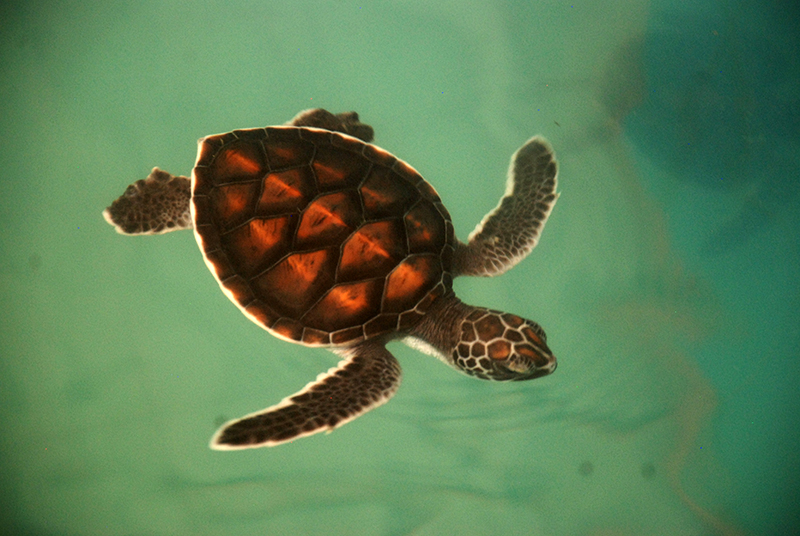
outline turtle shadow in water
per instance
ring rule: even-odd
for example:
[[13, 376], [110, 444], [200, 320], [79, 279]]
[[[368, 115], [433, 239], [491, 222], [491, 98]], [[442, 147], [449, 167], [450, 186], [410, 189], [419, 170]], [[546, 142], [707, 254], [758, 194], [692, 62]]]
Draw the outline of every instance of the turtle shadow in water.
[[677, 179], [696, 185], [702, 195], [726, 195], [735, 208], [722, 218], [723, 222], [706, 240], [704, 250], [713, 256], [743, 244], [796, 202], [800, 189], [797, 177], [800, 166], [797, 154], [800, 149], [800, 95], [795, 89], [800, 86], [800, 61], [787, 51], [797, 48], [797, 37], [789, 32], [759, 33], [731, 11], [710, 16], [669, 13], [655, 16], [642, 42], [641, 52], [646, 88], [641, 104], [631, 109], [624, 119], [624, 128], [632, 143]]

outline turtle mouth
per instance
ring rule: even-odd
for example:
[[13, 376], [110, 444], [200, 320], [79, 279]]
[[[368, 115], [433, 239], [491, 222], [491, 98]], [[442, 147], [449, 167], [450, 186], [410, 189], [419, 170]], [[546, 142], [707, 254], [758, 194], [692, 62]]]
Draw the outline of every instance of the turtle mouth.
[[557, 366], [557, 362], [554, 356], [550, 356], [552, 361], [551, 364], [546, 367], [535, 367], [525, 373], [516, 373], [516, 376], [508, 379], [512, 381], [523, 381], [535, 379], [544, 376], [548, 375], [555, 371]]
[[557, 361], [554, 355], [548, 351], [537, 351], [533, 356], [518, 354], [512, 356], [504, 363], [497, 363], [497, 379], [501, 381], [524, 381], [534, 379], [551, 374], [557, 368]]
[[519, 345], [515, 351], [503, 359], [493, 359], [489, 356], [462, 358], [455, 354], [451, 363], [454, 367], [471, 376], [486, 380], [506, 382], [507, 381], [525, 381], [548, 375], [555, 371], [557, 364], [556, 358], [549, 350], [531, 346], [527, 344]]
[[502, 382], [515, 381], [526, 381], [548, 375], [555, 371], [557, 364], [556, 357], [549, 353], [539, 356], [538, 362], [519, 356], [513, 356], [502, 362], [490, 362], [486, 359], [482, 360], [473, 368], [465, 367], [461, 369], [469, 375], [482, 379]]

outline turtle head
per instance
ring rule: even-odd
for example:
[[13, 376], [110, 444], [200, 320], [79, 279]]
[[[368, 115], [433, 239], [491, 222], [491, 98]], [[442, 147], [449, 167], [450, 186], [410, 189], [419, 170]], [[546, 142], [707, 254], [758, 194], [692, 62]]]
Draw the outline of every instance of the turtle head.
[[512, 314], [475, 307], [472, 312], [461, 321], [458, 333], [458, 341], [451, 351], [450, 357], [453, 366], [468, 374], [484, 379], [499, 381], [517, 381], [533, 379], [552, 373], [556, 367], [556, 359], [548, 347], [544, 330], [536, 323]]
[[484, 379], [499, 381], [517, 381], [533, 379], [552, 373], [556, 367], [556, 359], [548, 347], [544, 330], [536, 323], [512, 314], [466, 305], [454, 299], [445, 308], [427, 316], [406, 342], [423, 351], [435, 355], [453, 367], [469, 375]]

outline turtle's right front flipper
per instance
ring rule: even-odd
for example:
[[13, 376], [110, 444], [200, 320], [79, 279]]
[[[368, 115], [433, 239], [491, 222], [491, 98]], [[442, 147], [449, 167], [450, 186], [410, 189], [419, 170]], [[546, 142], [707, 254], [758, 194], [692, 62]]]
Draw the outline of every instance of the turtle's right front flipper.
[[511, 268], [528, 255], [537, 244], [544, 226], [557, 200], [557, 165], [554, 153], [548, 142], [543, 138], [537, 136], [527, 141], [512, 157], [508, 173], [506, 191], [496, 208], [487, 214], [470, 235], [467, 244], [459, 243], [454, 254], [453, 275], [490, 276], [500, 275]]
[[123, 194], [104, 210], [103, 215], [107, 222], [115, 227], [118, 233], [127, 235], [160, 234], [172, 231], [192, 228], [192, 221], [190, 212], [191, 184], [189, 178], [182, 176], [174, 176], [156, 167], [146, 179], [137, 181], [129, 186]]
[[401, 370], [397, 361], [381, 343], [365, 342], [351, 348], [336, 349], [336, 353], [345, 357], [338, 365], [319, 377], [300, 391], [284, 399], [276, 405], [227, 423], [218, 430], [211, 441], [211, 448], [217, 450], [232, 450], [276, 445], [324, 431], [329, 432], [389, 400], [393, 396], [400, 384]]

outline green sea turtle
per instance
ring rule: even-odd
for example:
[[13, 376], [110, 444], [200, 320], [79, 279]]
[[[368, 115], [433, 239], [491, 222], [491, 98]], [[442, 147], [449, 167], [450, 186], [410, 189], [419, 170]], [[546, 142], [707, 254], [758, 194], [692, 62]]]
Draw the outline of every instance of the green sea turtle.
[[103, 213], [106, 220], [125, 235], [154, 234], [192, 228], [206, 263], [226, 296], [251, 320], [279, 338], [308, 346], [328, 348], [342, 358], [339, 364], [278, 404], [224, 424], [212, 438], [211, 448], [223, 450], [275, 445], [322, 431], [330, 431], [388, 401], [400, 385], [401, 369], [384, 345], [395, 338], [436, 357], [460, 371], [479, 378], [502, 381], [535, 379], [555, 371], [557, 361], [547, 346], [545, 331], [536, 323], [518, 316], [462, 303], [452, 291], [453, 276], [494, 276], [507, 271], [531, 252], [556, 201], [557, 167], [550, 144], [538, 136], [529, 140], [512, 156], [505, 195], [496, 208], [484, 217], [464, 244], [455, 238], [450, 216], [433, 187], [408, 164], [372, 144], [373, 132], [354, 112], [335, 115], [317, 108], [302, 112], [286, 125], [237, 131], [201, 138], [191, 180], [155, 168], [146, 179], [135, 182]]

